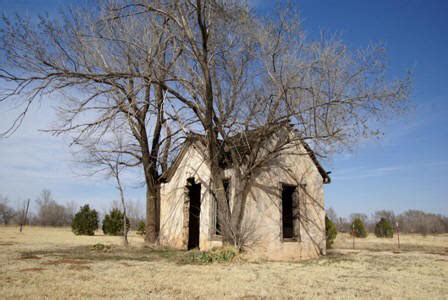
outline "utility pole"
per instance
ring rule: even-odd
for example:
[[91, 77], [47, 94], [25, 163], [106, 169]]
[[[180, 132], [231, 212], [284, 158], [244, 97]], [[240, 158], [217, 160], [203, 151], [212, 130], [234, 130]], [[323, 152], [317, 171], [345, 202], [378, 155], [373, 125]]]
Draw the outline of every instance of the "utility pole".
[[23, 225], [27, 224], [26, 223], [27, 216], [29, 208], [30, 200], [29, 198], [27, 201], [26, 207], [23, 208], [22, 214], [22, 218], [20, 226], [20, 232], [22, 232]]

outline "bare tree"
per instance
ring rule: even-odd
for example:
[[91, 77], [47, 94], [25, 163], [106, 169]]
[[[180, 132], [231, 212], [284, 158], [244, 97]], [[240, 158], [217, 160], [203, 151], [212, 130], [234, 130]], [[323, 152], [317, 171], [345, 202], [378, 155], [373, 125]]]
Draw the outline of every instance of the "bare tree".
[[73, 212], [66, 210], [68, 208], [56, 202], [53, 198], [51, 191], [47, 189], [44, 189], [36, 201], [38, 206], [37, 216], [37, 221], [39, 225], [46, 226], [66, 226], [71, 224], [72, 215], [70, 214]]
[[[223, 225], [222, 231], [226, 240], [234, 243], [238, 240], [244, 215], [246, 198], [257, 172], [295, 143], [307, 140], [324, 155], [338, 147], [349, 145], [363, 137], [377, 132], [371, 126], [371, 119], [381, 118], [402, 108], [408, 96], [409, 78], [392, 82], [385, 80], [384, 48], [377, 46], [370, 46], [365, 49], [351, 51], [341, 40], [323, 35], [318, 41], [307, 40], [299, 22], [298, 14], [290, 7], [271, 19], [266, 20], [253, 15], [245, 6], [233, 1], [197, 1], [158, 3], [151, 1], [135, 1], [120, 8], [117, 17], [138, 14], [156, 15], [170, 20], [172, 26], [166, 28], [176, 36], [183, 50], [171, 84], [167, 86], [161, 83], [162, 87], [190, 111], [189, 118], [194, 117], [201, 126], [191, 127], [191, 131], [205, 134], [207, 159], [211, 172], [212, 195], [218, 203]], [[232, 208], [227, 206], [223, 185], [223, 156], [231, 163], [235, 174], [237, 185]], [[276, 137], [276, 144], [268, 143], [279, 131], [284, 133]], [[304, 156], [310, 152], [310, 147], [305, 147]], [[251, 130], [251, 139], [245, 133]], [[242, 147], [251, 150], [241, 152]]]
[[335, 223], [337, 222], [338, 218], [335, 210], [331, 207], [330, 206], [327, 210], [326, 208], [326, 215], [329, 219]]
[[446, 232], [446, 222], [447, 218], [441, 215], [434, 214], [425, 212], [418, 210], [407, 210], [396, 217], [398, 223], [402, 232], [413, 233], [419, 233], [424, 235], [429, 234], [441, 233]]
[[[153, 243], [157, 238], [159, 201], [158, 190], [159, 182], [158, 177], [168, 163], [159, 160], [168, 157], [171, 136], [177, 133], [177, 129], [170, 130], [166, 121], [164, 103], [166, 92], [163, 87], [167, 74], [174, 65], [179, 55], [176, 40], [165, 28], [170, 23], [163, 17], [147, 19], [137, 15], [120, 18], [115, 17], [114, 12], [118, 3], [127, 3], [127, 1], [105, 1], [78, 11], [66, 10], [60, 21], [42, 16], [36, 24], [27, 18], [17, 17], [13, 19], [3, 18], [4, 25], [0, 37], [0, 49], [5, 55], [0, 65], [0, 79], [9, 87], [1, 92], [0, 102], [11, 101], [16, 105], [23, 104], [23, 110], [4, 135], [12, 134], [20, 125], [29, 108], [37, 99], [50, 95], [62, 95], [63, 100], [59, 104], [60, 123], [50, 131], [56, 134], [70, 134], [73, 139], [72, 145], [82, 144], [84, 139], [96, 138], [99, 142], [110, 129], [111, 123], [120, 120], [128, 129], [130, 138], [124, 150], [108, 149], [114, 151], [120, 151], [127, 156], [127, 166], [141, 166], [143, 170], [147, 189], [147, 231], [146, 240]], [[163, 137], [163, 132], [169, 133]]]
[[16, 214], [16, 213], [13, 208], [9, 206], [9, 202], [8, 198], [2, 195], [0, 195], [0, 216], [2, 223], [6, 225], [10, 224], [12, 220], [13, 220]]
[[135, 230], [137, 229], [140, 222], [145, 220], [144, 215], [143, 213], [142, 215], [141, 202], [137, 201], [128, 200], [126, 204], [127, 204], [127, 213], [130, 223], [131, 228]]
[[[80, 162], [92, 170], [89, 175], [104, 173], [107, 178], [113, 178], [114, 181], [119, 194], [121, 204], [121, 208], [123, 212], [123, 235], [124, 245], [128, 247], [128, 233], [129, 229], [127, 223], [127, 204], [125, 198], [124, 186], [121, 178], [122, 174], [125, 169], [127, 164], [126, 160], [126, 156], [122, 154], [127, 146], [124, 144], [123, 133], [117, 128], [113, 128], [108, 144], [113, 143], [113, 145], [98, 145], [95, 141], [91, 143], [86, 143], [82, 145], [82, 152], [80, 153]], [[116, 149], [113, 151], [102, 149]]]
[[373, 218], [374, 223], [376, 223], [380, 221], [383, 218], [388, 221], [395, 226], [396, 221], [396, 217], [394, 212], [390, 210], [379, 210], [374, 213]]
[[65, 204], [65, 208], [67, 220], [69, 224], [71, 224], [76, 213], [78, 208], [79, 208], [78, 204], [74, 201], [69, 201]]
[[[0, 68], [0, 77], [16, 86], [3, 99], [26, 95], [24, 114], [38, 94], [71, 89], [82, 90], [82, 96], [61, 110], [66, 119], [56, 133], [77, 132], [74, 141], [81, 144], [83, 139], [94, 135], [100, 140], [115, 121], [122, 120], [135, 140], [122, 153], [129, 156], [128, 166], [143, 165], [147, 190], [147, 240], [155, 241], [158, 229], [158, 189], [167, 161], [163, 161], [171, 147], [170, 137], [184, 131], [203, 134], [211, 177], [211, 193], [219, 205], [225, 241], [239, 244], [248, 192], [258, 172], [294, 144], [308, 142], [321, 156], [375, 132], [370, 121], [399, 110], [408, 96], [409, 83], [407, 79], [388, 82], [384, 76], [386, 68], [383, 48], [378, 46], [352, 51], [342, 41], [324, 35], [317, 41], [306, 40], [295, 10], [291, 6], [270, 19], [260, 18], [238, 1], [198, 0], [194, 1], [168, 1], [134, 0], [107, 3], [98, 14], [70, 14], [63, 26], [43, 18], [37, 30], [21, 18], [13, 24], [8, 20], [1, 47], [7, 54], [6, 65]], [[223, 159], [232, 165], [238, 183], [232, 207], [228, 207], [223, 184], [225, 163]], [[95, 112], [93, 120], [79, 122], [81, 114]], [[176, 127], [162, 131], [168, 117]], [[311, 147], [304, 146], [304, 155], [311, 153]], [[20, 123], [23, 113], [9, 132]]]
[[[220, 204], [223, 220], [230, 217], [230, 212], [226, 205], [225, 195], [222, 181], [223, 177], [223, 169], [219, 166], [220, 148], [218, 137], [224, 138], [216, 124], [217, 91], [222, 91], [221, 100], [235, 104], [236, 97], [230, 98], [232, 89], [237, 90], [236, 84], [226, 87], [233, 78], [224, 77], [220, 78], [213, 76], [223, 70], [225, 73], [228, 66], [223, 65], [232, 58], [231, 54], [237, 54], [232, 61], [235, 73], [248, 67], [240, 55], [244, 53], [244, 49], [240, 47], [242, 40], [239, 36], [237, 45], [233, 45], [230, 33], [236, 33], [234, 37], [238, 36], [238, 28], [242, 28], [247, 10], [242, 8], [237, 2], [203, 1], [193, 2], [160, 3], [153, 1], [136, 1], [119, 9], [116, 17], [127, 16], [131, 14], [143, 14], [166, 18], [170, 21], [171, 26], [167, 28], [177, 40], [182, 50], [177, 67], [169, 74], [173, 82], [168, 85], [158, 82], [167, 92], [171, 96], [177, 99], [188, 111], [181, 116], [177, 115], [176, 121], [181, 122], [181, 127], [186, 127], [185, 117], [189, 120], [193, 117], [196, 121], [190, 131], [198, 130], [196, 123], [200, 124], [206, 136], [207, 160], [212, 174], [211, 186], [213, 196]], [[231, 236], [230, 228], [223, 226], [226, 238]], [[215, 84], [221, 79], [226, 79], [220, 85]], [[237, 85], [244, 86], [241, 81], [236, 80]]]
[[340, 217], [339, 217], [335, 223], [335, 224], [337, 228], [338, 232], [351, 232], [351, 226], [350, 222], [346, 218]]
[[350, 222], [352, 222], [356, 219], [360, 219], [364, 224], [368, 221], [368, 216], [366, 214], [360, 213], [353, 213], [351, 214], [350, 215]]

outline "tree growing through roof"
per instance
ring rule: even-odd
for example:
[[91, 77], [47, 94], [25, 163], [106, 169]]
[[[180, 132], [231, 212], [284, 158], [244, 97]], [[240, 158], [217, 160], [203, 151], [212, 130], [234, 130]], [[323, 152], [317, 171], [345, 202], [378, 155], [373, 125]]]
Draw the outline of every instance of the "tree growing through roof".
[[[316, 41], [307, 40], [301, 27], [297, 12], [291, 6], [269, 19], [259, 18], [243, 5], [232, 1], [197, 1], [193, 2], [155, 3], [148, 1], [138, 1], [122, 9], [124, 16], [131, 12], [141, 14], [164, 16], [170, 19], [174, 25], [166, 28], [177, 35], [183, 50], [173, 77], [176, 83], [167, 87], [167, 92], [174, 96], [190, 111], [189, 118], [193, 115], [201, 126], [200, 131], [206, 135], [205, 144], [212, 181], [212, 194], [220, 208], [223, 236], [229, 243], [240, 244], [239, 237], [249, 190], [258, 171], [268, 164], [297, 142], [310, 141], [321, 155], [377, 133], [370, 120], [384, 117], [403, 108], [409, 89], [409, 79], [387, 81], [384, 76], [386, 68], [384, 48], [373, 44], [364, 49], [351, 50], [339, 39], [323, 35]], [[226, 151], [225, 159], [233, 166], [236, 185], [232, 208], [227, 206], [223, 185], [224, 165], [221, 161]], [[267, 143], [280, 132], [275, 143]], [[287, 131], [284, 127], [293, 128], [294, 136]], [[308, 146], [303, 155], [310, 153]], [[251, 130], [251, 136], [244, 133]], [[248, 147], [250, 151], [240, 152]]]

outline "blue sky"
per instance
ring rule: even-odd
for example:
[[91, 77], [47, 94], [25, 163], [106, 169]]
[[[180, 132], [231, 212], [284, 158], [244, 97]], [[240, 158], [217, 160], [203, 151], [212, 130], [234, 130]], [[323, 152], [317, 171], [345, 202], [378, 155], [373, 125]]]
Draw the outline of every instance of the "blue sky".
[[[323, 30], [330, 33], [339, 33], [347, 44], [355, 48], [365, 46], [370, 42], [382, 42], [387, 48], [390, 68], [388, 74], [392, 78], [402, 76], [411, 68], [414, 73], [414, 83], [411, 101], [412, 107], [406, 115], [398, 116], [381, 124], [384, 136], [379, 139], [364, 141], [349, 152], [338, 154], [324, 163], [327, 169], [332, 171], [333, 182], [325, 187], [327, 206], [332, 206], [342, 217], [354, 212], [371, 213], [379, 209], [389, 209], [399, 212], [409, 209], [418, 209], [448, 215], [448, 103], [448, 1], [422, 1], [418, 0], [374, 1], [305, 0], [292, 2], [300, 7], [304, 29], [313, 37]], [[112, 184], [103, 178], [89, 178], [77, 175], [81, 171], [73, 164], [65, 139], [36, 131], [48, 127], [55, 120], [47, 101], [34, 108], [21, 129], [8, 140], [0, 140], [0, 194], [7, 195], [12, 201], [27, 198], [35, 199], [42, 187], [51, 189], [57, 200], [64, 201], [88, 202], [101, 209], [105, 209], [117, 196]], [[31, 16], [46, 11], [54, 15], [60, 5], [73, 4], [77, 1], [49, 0], [0, 0], [0, 10], [7, 15], [16, 12], [26, 13]], [[131, 199], [144, 203], [144, 189], [138, 187], [141, 183], [138, 173], [128, 175], [128, 194]], [[272, 8], [272, 1], [250, 0], [251, 4], [261, 13], [267, 14]], [[13, 113], [2, 105], [0, 109], [0, 128], [5, 128]]]

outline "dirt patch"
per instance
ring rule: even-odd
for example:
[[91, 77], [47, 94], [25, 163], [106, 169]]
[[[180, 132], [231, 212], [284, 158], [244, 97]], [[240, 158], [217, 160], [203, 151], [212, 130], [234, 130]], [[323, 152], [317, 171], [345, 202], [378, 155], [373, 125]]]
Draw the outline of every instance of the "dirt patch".
[[253, 300], [260, 299], [260, 298], [259, 296], [251, 295], [246, 295], [244, 296], [243, 296], [239, 299], [249, 300]]
[[[373, 235], [362, 241], [356, 241], [361, 249], [351, 250], [352, 240], [338, 234], [335, 243], [335, 249], [328, 251], [328, 256], [305, 262], [270, 262], [260, 259], [253, 262], [242, 263], [197, 265], [177, 265], [176, 258], [184, 255], [185, 251], [144, 247], [143, 238], [131, 235], [131, 247], [123, 248], [121, 237], [103, 236], [82, 237], [73, 235], [71, 228], [30, 228], [25, 234], [18, 236], [15, 228], [0, 227], [0, 242], [21, 241], [15, 246], [0, 247], [0, 294], [2, 299], [55, 298], [144, 298], [222, 298], [248, 299], [271, 298], [319, 298], [340, 299], [361, 298], [386, 299], [401, 298], [438, 299], [448, 295], [448, 287], [442, 283], [448, 281], [448, 256], [405, 251], [394, 255], [394, 243], [377, 238]], [[410, 247], [424, 247], [425, 251], [439, 251], [447, 254], [448, 235], [427, 237], [404, 235], [399, 237]], [[110, 253], [92, 248], [94, 244], [112, 245]], [[17, 260], [22, 253], [31, 258], [39, 257], [41, 260]], [[41, 264], [50, 261], [52, 265]], [[82, 291], [73, 287], [82, 287]], [[10, 238], [17, 235], [16, 240]]]
[[[176, 261], [177, 256], [179, 256], [185, 251], [180, 251], [167, 248], [154, 250], [149, 250], [143, 247], [134, 247], [127, 248], [113, 247], [106, 251], [100, 250], [93, 250], [93, 246], [77, 246], [75, 247], [60, 248], [31, 251], [25, 252], [28, 254], [39, 255], [43, 257], [49, 257], [63, 259], [70, 259], [86, 261], [143, 261], [147, 262], [150, 261], [165, 260]], [[94, 247], [98, 249], [98, 246]]]
[[27, 253], [22, 253], [20, 257], [17, 259], [22, 260], [36, 259], [40, 259], [42, 258], [38, 256], [33, 254]]
[[434, 251], [432, 252], [427, 252], [430, 254], [439, 255], [444, 256], [448, 256], [448, 252], [445, 253], [441, 252]]
[[45, 262], [41, 263], [44, 265], [58, 265], [62, 264], [81, 265], [93, 263], [91, 261], [83, 260], [68, 259], [62, 258], [64, 259], [52, 260]]
[[90, 270], [92, 269], [88, 266], [82, 265], [72, 265], [68, 268], [71, 270], [80, 271], [88, 270]]
[[35, 267], [36, 268], [31, 268], [21, 269], [20, 272], [36, 271], [35, 272], [46, 270], [47, 269], [43, 268]]
[[12, 242], [0, 242], [0, 246], [11, 246], [16, 244], [18, 243]]

